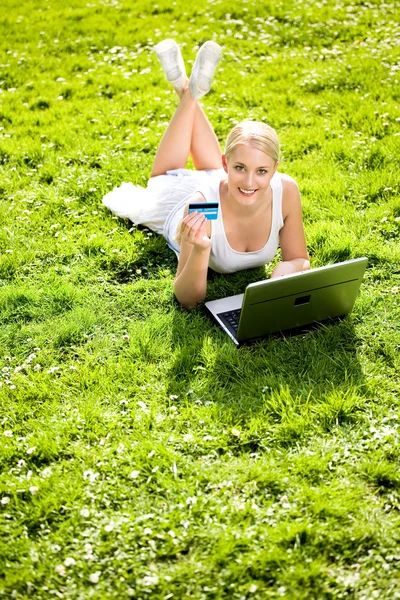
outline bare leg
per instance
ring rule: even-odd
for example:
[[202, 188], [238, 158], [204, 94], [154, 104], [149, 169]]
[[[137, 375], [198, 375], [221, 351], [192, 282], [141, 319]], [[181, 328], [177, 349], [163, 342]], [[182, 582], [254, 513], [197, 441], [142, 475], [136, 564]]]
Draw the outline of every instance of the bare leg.
[[181, 168], [185, 168], [190, 152], [194, 120], [197, 103], [190, 94], [190, 91], [187, 86], [180, 94], [180, 102], [162, 138], [158, 148], [151, 172], [151, 177], [166, 173], [166, 171]]
[[189, 87], [187, 86], [180, 92], [176, 90], [180, 98], [180, 102], [162, 138], [158, 148], [151, 173], [151, 177], [166, 173], [167, 170], [185, 168], [190, 153], [193, 160], [194, 165], [197, 170], [210, 169], [216, 169], [221, 167], [221, 152], [218, 141], [211, 125], [197, 101], [193, 99]]
[[213, 128], [200, 105], [197, 103], [193, 127], [190, 153], [196, 170], [219, 169], [222, 165], [222, 152], [217, 138]]

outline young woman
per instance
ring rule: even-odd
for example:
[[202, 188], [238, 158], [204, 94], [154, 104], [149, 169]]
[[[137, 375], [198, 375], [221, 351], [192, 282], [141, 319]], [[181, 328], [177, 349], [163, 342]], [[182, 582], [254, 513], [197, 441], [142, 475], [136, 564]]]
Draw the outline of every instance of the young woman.
[[[300, 194], [296, 183], [291, 177], [278, 173], [279, 143], [276, 132], [263, 122], [245, 121], [236, 125], [228, 135], [224, 153], [222, 153], [214, 131], [198, 102], [201, 97], [209, 91], [213, 75], [221, 57], [221, 48], [215, 42], [206, 42], [199, 50], [190, 79], [186, 77], [185, 67], [179, 47], [173, 40], [165, 40], [156, 46], [155, 50], [167, 76], [181, 99], [160, 143], [154, 162], [147, 188], [125, 184], [105, 196], [103, 202], [115, 213], [147, 226], [158, 233], [162, 233], [178, 256], [178, 265], [174, 287], [176, 297], [185, 308], [192, 308], [206, 296], [208, 267], [222, 274], [259, 266], [272, 261], [280, 244], [282, 260], [274, 269], [271, 278], [310, 269], [303, 227]], [[188, 201], [192, 202], [219, 202], [218, 220], [209, 222], [199, 211], [188, 213]], [[190, 154], [196, 170], [186, 170], [186, 165]]]

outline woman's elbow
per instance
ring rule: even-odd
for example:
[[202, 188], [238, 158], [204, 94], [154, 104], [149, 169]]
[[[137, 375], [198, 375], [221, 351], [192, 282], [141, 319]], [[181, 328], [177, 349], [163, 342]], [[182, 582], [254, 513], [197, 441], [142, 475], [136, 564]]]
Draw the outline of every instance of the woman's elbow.
[[180, 291], [175, 289], [175, 296], [180, 305], [187, 310], [191, 310], [195, 308], [198, 304], [204, 300], [206, 294], [204, 293], [190, 294], [190, 296], [183, 295], [178, 292]]

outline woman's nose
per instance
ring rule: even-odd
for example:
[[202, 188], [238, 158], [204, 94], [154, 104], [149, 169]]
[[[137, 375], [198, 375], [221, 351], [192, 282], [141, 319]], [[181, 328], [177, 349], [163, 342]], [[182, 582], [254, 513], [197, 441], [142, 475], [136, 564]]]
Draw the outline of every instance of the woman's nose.
[[253, 189], [254, 176], [252, 173], [248, 172], [246, 174], [245, 180], [245, 184], [248, 190], [249, 189]]

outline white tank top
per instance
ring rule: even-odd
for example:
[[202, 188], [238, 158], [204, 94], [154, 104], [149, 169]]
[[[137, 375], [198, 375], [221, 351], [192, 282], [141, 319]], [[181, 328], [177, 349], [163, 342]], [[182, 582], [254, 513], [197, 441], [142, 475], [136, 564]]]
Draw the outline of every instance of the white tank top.
[[[270, 183], [272, 191], [272, 218], [270, 234], [266, 243], [262, 248], [257, 251], [249, 252], [240, 252], [235, 250], [230, 246], [226, 236], [223, 221], [223, 217], [221, 206], [216, 220], [211, 222], [211, 237], [212, 245], [209, 263], [209, 267], [219, 273], [230, 273], [242, 270], [261, 266], [269, 262], [274, 258], [278, 248], [279, 242], [279, 231], [283, 227], [282, 206], [282, 182], [280, 174], [277, 171], [272, 178]], [[214, 177], [207, 189], [199, 189], [208, 202], [220, 202], [220, 196], [219, 192], [220, 184], [220, 178]]]

